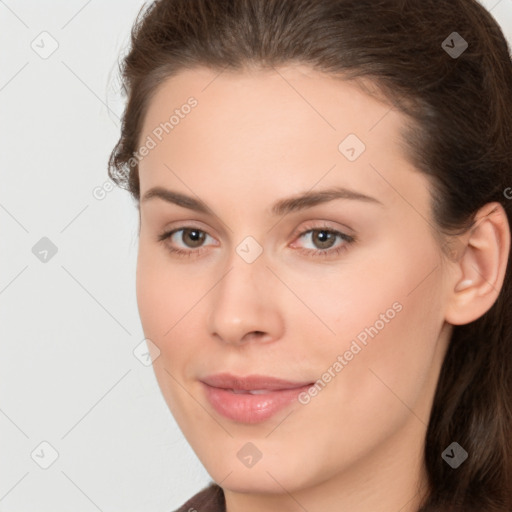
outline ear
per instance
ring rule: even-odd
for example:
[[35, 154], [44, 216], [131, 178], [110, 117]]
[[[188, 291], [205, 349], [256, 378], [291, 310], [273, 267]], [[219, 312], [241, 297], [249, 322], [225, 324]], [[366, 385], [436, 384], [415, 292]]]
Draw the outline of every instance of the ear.
[[511, 240], [510, 228], [505, 210], [499, 202], [487, 203], [477, 212], [474, 225], [469, 232], [462, 236], [458, 241], [462, 246], [462, 254], [459, 260], [453, 262], [454, 267], [450, 279], [450, 288], [445, 317], [446, 322], [455, 325], [461, 325], [469, 323], [477, 319], [487, 312], [495, 302], [503, 285], [509, 255]]

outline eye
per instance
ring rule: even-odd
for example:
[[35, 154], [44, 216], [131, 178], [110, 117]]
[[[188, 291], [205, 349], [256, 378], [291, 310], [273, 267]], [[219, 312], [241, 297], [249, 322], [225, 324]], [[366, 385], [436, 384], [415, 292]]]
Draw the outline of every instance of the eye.
[[[347, 249], [347, 246], [355, 242], [357, 238], [326, 226], [316, 226], [300, 233], [297, 238], [300, 239], [309, 239], [318, 248], [308, 249], [299, 247], [298, 251], [309, 256], [327, 256], [336, 255]], [[172, 253], [180, 257], [187, 257], [198, 256], [207, 250], [203, 243], [209, 238], [214, 239], [204, 231], [196, 227], [189, 226], [176, 229], [160, 234], [157, 239], [160, 242], [166, 242], [167, 249]], [[339, 239], [342, 243], [335, 247], [336, 239]], [[179, 240], [183, 245], [180, 247], [175, 246]], [[165, 241], [173, 241], [173, 245]]]
[[[203, 248], [201, 247], [207, 237], [213, 238], [204, 231], [194, 227], [181, 227], [183, 228], [176, 229], [169, 232], [165, 232], [158, 236], [158, 241], [163, 242], [167, 240], [175, 241], [176, 239], [181, 240], [185, 247], [184, 249], [179, 247], [174, 247], [167, 243], [168, 250], [172, 253], [174, 253], [180, 256], [191, 256], [193, 252], [196, 255], [203, 252]], [[187, 248], [192, 249], [197, 249], [199, 246], [199, 250], [187, 250]], [[174, 236], [181, 232], [181, 236]]]
[[[326, 226], [320, 226], [303, 231], [298, 237], [298, 239], [309, 239], [313, 244], [313, 249], [298, 248], [299, 252], [313, 256], [330, 256], [339, 254], [348, 248], [347, 246], [355, 242], [356, 238]], [[336, 245], [336, 239], [340, 240], [343, 243]]]

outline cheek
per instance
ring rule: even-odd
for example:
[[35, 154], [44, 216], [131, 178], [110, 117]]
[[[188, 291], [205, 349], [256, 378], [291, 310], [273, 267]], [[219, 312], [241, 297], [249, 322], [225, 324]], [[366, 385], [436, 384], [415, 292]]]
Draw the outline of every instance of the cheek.
[[186, 307], [189, 301], [185, 295], [192, 295], [194, 291], [192, 286], [184, 288], [180, 280], [179, 272], [170, 272], [170, 267], [164, 256], [162, 250], [151, 246], [145, 239], [141, 237], [138, 254], [136, 276], [136, 291], [139, 314], [145, 335], [156, 343], [162, 352], [165, 344], [164, 340], [171, 339], [175, 325], [179, 326], [179, 320], [186, 312]]
[[[170, 265], [163, 248], [147, 240], [146, 236], [141, 236], [138, 253], [136, 277], [136, 289], [138, 306], [143, 326], [151, 327], [153, 331], [157, 330], [159, 336], [164, 333], [178, 320], [177, 316], [182, 308], [183, 300], [183, 292], [187, 290], [180, 283], [180, 274], [178, 269]], [[177, 269], [173, 272], [169, 271], [173, 268]], [[174, 292], [179, 289], [179, 293]]]
[[193, 308], [202, 294], [200, 290], [200, 279], [189, 283], [177, 266], [171, 267], [163, 251], [148, 244], [141, 238], [139, 245], [136, 274], [136, 292], [139, 314], [145, 337], [150, 339], [159, 349], [160, 354], [153, 362], [153, 370], [163, 395], [171, 412], [181, 423], [188, 421], [187, 416], [192, 414], [188, 409], [187, 404], [190, 400], [189, 395], [183, 392], [179, 382], [183, 381], [183, 368], [187, 368], [198, 352], [193, 342], [203, 339], [194, 333], [194, 326], [188, 315], [193, 314]]
[[373, 369], [385, 382], [400, 388], [419, 385], [429, 368], [443, 321], [442, 308], [442, 286], [438, 255], [434, 243], [426, 236], [416, 244], [407, 244], [405, 240], [389, 238], [389, 243], [382, 243], [371, 251], [358, 251], [357, 261], [349, 260], [327, 279], [322, 278], [314, 289], [304, 281], [298, 291], [302, 296], [307, 297], [309, 306], [335, 334], [331, 333], [317, 322], [317, 327], [325, 332], [321, 337], [326, 341], [316, 345], [311, 355], [315, 368], [327, 368], [336, 361], [338, 355], [346, 355], [346, 368], [339, 372], [346, 374], [345, 391], [347, 386], [359, 396], [363, 383], [369, 398], [377, 391], [377, 386], [384, 386], [369, 369]]
[[147, 251], [141, 243], [139, 246], [136, 275], [136, 291], [138, 308], [141, 321], [146, 336], [155, 342], [169, 327], [164, 319], [172, 320], [172, 304], [167, 303], [167, 300], [172, 297], [172, 293], [164, 295], [163, 290], [166, 288], [164, 278], [161, 273], [160, 267], [156, 264], [149, 251]]
[[183, 266], [170, 262], [165, 250], [153, 246], [141, 237], [138, 254], [136, 276], [136, 292], [139, 315], [145, 336], [153, 341], [158, 347], [162, 356], [155, 361], [169, 369], [186, 365], [187, 360], [197, 353], [196, 344], [204, 340], [204, 333], [198, 333], [202, 325], [197, 320], [201, 305], [200, 300], [211, 287], [215, 277], [206, 272], [204, 275], [199, 272], [192, 273]]
[[332, 389], [345, 406], [360, 412], [363, 423], [375, 415], [388, 420], [396, 414], [395, 419], [409, 413], [404, 403], [414, 407], [421, 395], [431, 383], [434, 359], [439, 333], [442, 326], [440, 270], [436, 268], [436, 257], [425, 248], [423, 252], [410, 249], [401, 253], [395, 250], [391, 258], [384, 255], [380, 263], [370, 267], [361, 279], [352, 281], [355, 293], [343, 295], [342, 310], [338, 315], [335, 330], [340, 333], [336, 353], [331, 349], [331, 365], [337, 356], [346, 354], [344, 366]]
[[[324, 443], [321, 447], [312, 442], [311, 457], [320, 455], [329, 467], [339, 467], [339, 460], [352, 460], [371, 450], [402, 427], [414, 413], [411, 423], [421, 430], [428, 422], [429, 412], [426, 399], [434, 390], [436, 367], [433, 361], [438, 338], [439, 314], [435, 305], [439, 303], [439, 293], [435, 278], [419, 287], [412, 294], [410, 284], [417, 276], [419, 283], [426, 273], [410, 264], [403, 268], [400, 279], [390, 278], [382, 274], [379, 283], [374, 283], [374, 293], [343, 294], [343, 311], [337, 315], [338, 322], [332, 324], [338, 335], [329, 344], [328, 339], [311, 352], [310, 359], [318, 370], [318, 379], [326, 384], [320, 384], [318, 393], [305, 405], [300, 425], [289, 424], [289, 438], [296, 436], [298, 443], [303, 431], [315, 432], [319, 439], [331, 439], [332, 443]], [[360, 281], [362, 291], [371, 290], [371, 275]], [[387, 323], [379, 317], [391, 308], [393, 313], [387, 313]], [[402, 307], [392, 308], [396, 300]], [[344, 357], [347, 350], [350, 358]]]

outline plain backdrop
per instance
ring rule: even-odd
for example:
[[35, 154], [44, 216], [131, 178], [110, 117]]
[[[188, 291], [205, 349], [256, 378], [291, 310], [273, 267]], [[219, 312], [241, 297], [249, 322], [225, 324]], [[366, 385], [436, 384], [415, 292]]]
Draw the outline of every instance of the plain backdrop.
[[[164, 401], [150, 365], [144, 358], [144, 337], [137, 310], [135, 284], [138, 220], [135, 206], [127, 191], [108, 188], [107, 159], [119, 136], [120, 118], [124, 104], [118, 88], [117, 62], [128, 46], [130, 27], [144, 2], [140, 0], [0, 0], [0, 304], [0, 512], [86, 512], [90, 511], [171, 512], [211, 480], [177, 426]], [[484, 0], [483, 5], [494, 15], [512, 45], [512, 0]]]

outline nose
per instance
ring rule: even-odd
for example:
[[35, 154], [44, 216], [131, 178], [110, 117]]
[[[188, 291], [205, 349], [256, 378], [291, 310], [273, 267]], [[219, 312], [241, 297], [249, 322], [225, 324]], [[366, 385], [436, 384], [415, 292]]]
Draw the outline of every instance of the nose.
[[267, 267], [267, 263], [263, 254], [255, 261], [248, 263], [241, 258], [234, 252], [229, 261], [226, 272], [212, 291], [209, 300], [209, 324], [210, 334], [226, 343], [241, 345], [249, 341], [270, 342], [280, 338], [284, 330], [283, 312], [281, 308], [279, 288], [280, 282]]

